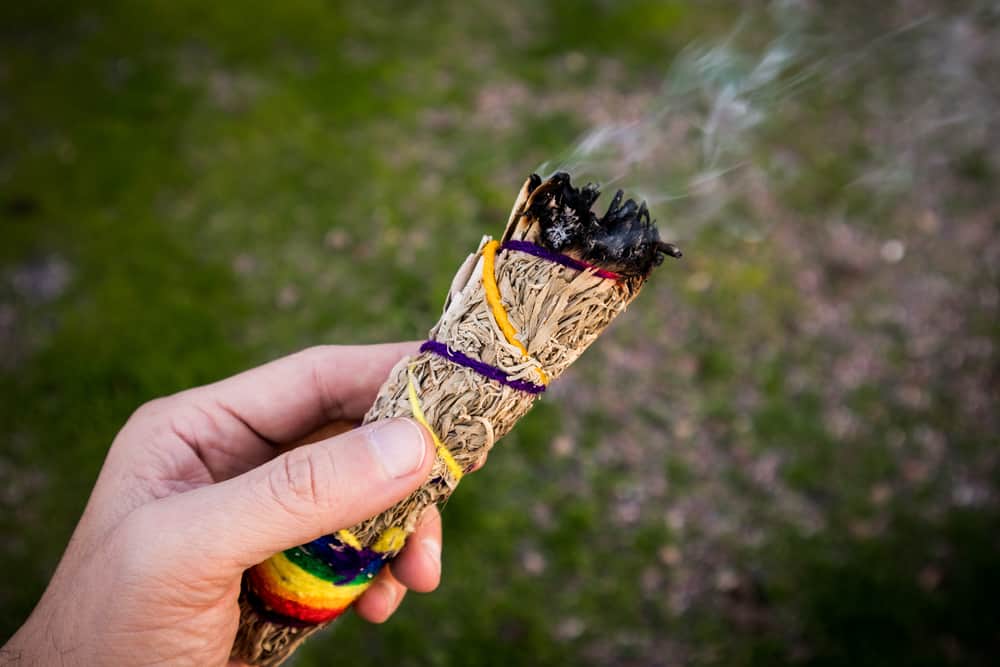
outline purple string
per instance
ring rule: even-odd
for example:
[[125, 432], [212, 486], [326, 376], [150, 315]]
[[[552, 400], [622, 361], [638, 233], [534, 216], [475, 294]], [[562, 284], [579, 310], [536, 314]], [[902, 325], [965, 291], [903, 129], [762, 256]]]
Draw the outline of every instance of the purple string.
[[421, 345], [420, 352], [430, 351], [457, 364], [471, 369], [486, 377], [518, 390], [533, 394], [541, 394], [547, 387], [522, 380], [510, 379], [507, 373], [495, 367], [472, 358], [458, 351], [453, 350], [446, 345], [437, 341], [429, 340]]
[[614, 280], [622, 280], [622, 275], [602, 269], [583, 261], [575, 259], [566, 255], [552, 251], [530, 242], [518, 240], [509, 240], [501, 246], [500, 250], [514, 250], [526, 253], [571, 268], [581, 271], [591, 269], [598, 277]]

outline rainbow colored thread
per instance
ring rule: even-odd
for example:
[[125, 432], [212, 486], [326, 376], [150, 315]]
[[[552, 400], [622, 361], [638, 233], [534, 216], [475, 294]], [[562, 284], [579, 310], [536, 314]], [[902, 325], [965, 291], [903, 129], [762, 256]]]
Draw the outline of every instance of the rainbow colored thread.
[[345, 611], [368, 587], [392, 552], [373, 549], [357, 549], [332, 534], [278, 554], [248, 571], [246, 584], [252, 599], [281, 616], [315, 624], [331, 621]]
[[[364, 547], [352, 532], [342, 530], [280, 553], [249, 570], [244, 580], [244, 588], [248, 599], [261, 616], [288, 625], [311, 625], [329, 622], [344, 612], [370, 585], [383, 566], [403, 548], [407, 535], [402, 528], [393, 527], [386, 530], [371, 547]], [[521, 251], [581, 271], [587, 270], [602, 278], [621, 280], [622, 276], [524, 241], [509, 241], [502, 245], [495, 240], [483, 246], [483, 271], [482, 282], [488, 305], [506, 340], [521, 351], [525, 359], [530, 358], [503, 306], [495, 276], [495, 256], [499, 250]], [[543, 392], [550, 379], [541, 367], [536, 369], [542, 384], [510, 379], [504, 371], [476, 360], [435, 341], [426, 341], [420, 350], [432, 352], [509, 386], [535, 394]], [[456, 484], [463, 477], [462, 469], [426, 419], [417, 392], [417, 386], [411, 366], [408, 370], [407, 394], [412, 415], [431, 434], [439, 456]]]

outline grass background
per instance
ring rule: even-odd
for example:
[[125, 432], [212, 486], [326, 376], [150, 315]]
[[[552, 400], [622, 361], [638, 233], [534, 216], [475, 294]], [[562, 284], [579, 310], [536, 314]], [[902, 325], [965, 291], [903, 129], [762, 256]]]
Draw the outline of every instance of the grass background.
[[707, 171], [697, 154], [731, 74], [723, 68], [700, 70], [704, 86], [682, 107], [655, 173], [687, 194], [652, 205], [666, 237], [680, 241], [687, 257], [660, 269], [640, 301], [507, 438], [484, 474], [461, 488], [445, 510], [445, 581], [438, 593], [411, 597], [389, 625], [371, 628], [350, 617], [301, 651], [300, 665], [328, 664], [332, 652], [354, 664], [638, 664], [987, 665], [1000, 650], [997, 357], [1000, 248], [997, 172], [1000, 14], [987, 3], [900, 3], [877, 7], [657, 2], [445, 3], [302, 1], [279, 3], [31, 3], [0, 8], [0, 424], [0, 637], [9, 635], [30, 611], [64, 547], [115, 432], [137, 404], [319, 342], [362, 343], [421, 337], [435, 320], [454, 270], [484, 233], [498, 233], [524, 176], [572, 146], [581, 132], [655, 106], [667, 67], [692, 44], [727, 45], [758, 55], [777, 39], [797, 38], [797, 60], [774, 83], [744, 95], [758, 117], [730, 175]]

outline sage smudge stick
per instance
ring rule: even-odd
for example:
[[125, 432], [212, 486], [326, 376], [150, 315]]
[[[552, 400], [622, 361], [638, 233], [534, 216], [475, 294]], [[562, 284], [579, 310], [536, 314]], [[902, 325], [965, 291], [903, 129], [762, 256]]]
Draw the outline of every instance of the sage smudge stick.
[[559, 376], [637, 296], [653, 268], [666, 256], [680, 257], [678, 248], [661, 240], [645, 206], [616, 193], [604, 217], [590, 211], [600, 193], [596, 185], [574, 188], [568, 175], [561, 172], [544, 181], [533, 174], [522, 187], [501, 240], [485, 238], [456, 274], [441, 317], [417, 355], [397, 363], [365, 418], [365, 422], [408, 416], [420, 421], [434, 437], [438, 455], [428, 479], [417, 491], [382, 513], [355, 526], [276, 555], [245, 573], [240, 603], [240, 625], [232, 656], [262, 667], [280, 665], [300, 643], [345, 611], [368, 586], [382, 566], [399, 553], [426, 507], [446, 501], [466, 472], [477, 467], [493, 446], [527, 412], [549, 382]]

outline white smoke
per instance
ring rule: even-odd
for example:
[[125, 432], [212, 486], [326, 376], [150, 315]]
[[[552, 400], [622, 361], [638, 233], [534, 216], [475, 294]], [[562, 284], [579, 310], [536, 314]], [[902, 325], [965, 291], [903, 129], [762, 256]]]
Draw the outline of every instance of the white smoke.
[[[546, 176], [558, 171], [568, 171], [577, 183], [593, 181], [605, 188], [622, 187], [653, 205], [718, 193], [718, 182], [750, 166], [757, 128], [767, 119], [780, 96], [788, 94], [790, 83], [782, 77], [796, 61], [796, 51], [786, 37], [767, 46], [760, 55], [752, 56], [735, 48], [730, 41], [709, 47], [691, 46], [680, 53], [668, 72], [659, 95], [652, 100], [646, 113], [638, 120], [600, 125], [586, 132], [563, 157], [540, 166], [538, 172]], [[686, 230], [672, 229], [675, 234]]]
[[[984, 49], [973, 19], [963, 13], [945, 17], [921, 9], [900, 18], [897, 27], [869, 35], [860, 30], [855, 45], [826, 43], [821, 29], [823, 16], [811, 14], [798, 3], [788, 0], [771, 4], [771, 33], [779, 36], [761, 47], [748, 48], [749, 18], [719, 44], [694, 44], [680, 52], [667, 72], [659, 93], [650, 98], [641, 117], [605, 123], [586, 131], [567, 153], [537, 169], [541, 175], [568, 170], [576, 183], [597, 182], [605, 189], [620, 188], [648, 203], [666, 237], [682, 241], [694, 238], [707, 224], [725, 218], [725, 228], [747, 239], [761, 239], [769, 223], [762, 217], [733, 215], [756, 192], [772, 188], [779, 181], [796, 178], [799, 167], [785, 158], [798, 136], [816, 136], [815, 119], [808, 107], [799, 108], [804, 94], [821, 86], [855, 84], [864, 91], [861, 101], [845, 101], [843, 117], [860, 108], [871, 136], [850, 137], [853, 142], [867, 147], [871, 155], [852, 161], [848, 188], [866, 188], [870, 197], [896, 197], [915, 190], [933, 191], [934, 178], [929, 170], [934, 155], [954, 154], [954, 145], [939, 151], [941, 142], [954, 143], [961, 135], [983, 144], [997, 117], [994, 93], [986, 94], [981, 74], [984, 59], [975, 54]], [[893, 58], [906, 64], [891, 82], [905, 92], [905, 105], [882, 93], [881, 78], [894, 70], [884, 62]], [[843, 146], [830, 145], [835, 153]]]

